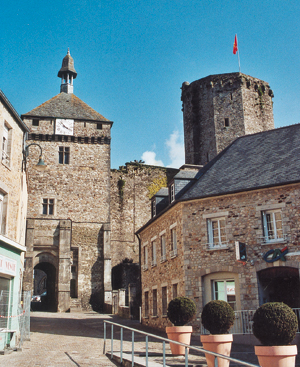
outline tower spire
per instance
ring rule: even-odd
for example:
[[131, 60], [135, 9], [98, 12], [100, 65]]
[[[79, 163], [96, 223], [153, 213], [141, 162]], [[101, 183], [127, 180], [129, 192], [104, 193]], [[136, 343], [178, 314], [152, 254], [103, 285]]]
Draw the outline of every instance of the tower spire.
[[60, 92], [68, 93], [69, 94], [73, 93], [73, 81], [77, 76], [77, 74], [74, 67], [74, 61], [70, 54], [70, 51], [68, 47], [67, 55], [63, 58], [62, 65], [61, 69], [59, 70], [58, 75], [61, 79], [61, 83]]

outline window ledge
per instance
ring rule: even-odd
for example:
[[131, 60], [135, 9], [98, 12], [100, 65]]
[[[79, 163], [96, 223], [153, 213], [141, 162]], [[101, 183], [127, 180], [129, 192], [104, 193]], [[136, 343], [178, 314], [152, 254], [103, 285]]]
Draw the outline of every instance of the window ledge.
[[11, 169], [10, 165], [6, 164], [4, 160], [2, 160], [2, 165], [6, 167], [7, 169], [11, 171]]
[[285, 243], [289, 242], [286, 240], [288, 239], [279, 239], [277, 240], [271, 240], [267, 242], [262, 242], [261, 245], [263, 246], [276, 244]]
[[222, 246], [208, 247], [207, 246], [207, 251], [212, 251], [225, 250], [229, 249], [229, 246], [227, 245]]
[[157, 318], [158, 318], [157, 314], [156, 316], [151, 316], [152, 319]]

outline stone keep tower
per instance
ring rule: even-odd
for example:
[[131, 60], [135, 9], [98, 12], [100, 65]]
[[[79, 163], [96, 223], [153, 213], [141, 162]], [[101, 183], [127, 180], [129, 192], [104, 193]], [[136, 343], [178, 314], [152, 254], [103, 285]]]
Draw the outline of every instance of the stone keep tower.
[[[39, 280], [45, 284], [35, 284], [35, 289], [47, 289], [47, 295], [43, 307], [53, 310], [67, 311], [70, 307], [88, 309], [92, 307], [97, 310], [102, 309], [111, 304], [111, 266], [110, 243], [110, 146], [111, 136], [110, 131], [112, 123], [73, 94], [73, 81], [77, 75], [74, 66], [74, 62], [68, 50], [58, 74], [61, 79], [61, 88], [59, 94], [22, 116], [30, 130], [26, 145], [37, 143], [29, 147], [29, 155], [27, 159], [28, 189], [28, 207], [26, 245], [27, 247], [24, 286], [26, 290], [34, 290], [33, 275], [42, 271], [46, 274], [44, 278], [39, 275]], [[41, 147], [47, 168], [43, 171], [37, 170], [35, 164], [40, 150], [36, 144]]]
[[240, 73], [212, 75], [190, 83], [184, 82], [182, 86], [182, 95], [185, 144], [185, 164], [204, 165], [212, 159], [238, 137], [245, 135], [273, 129], [274, 127], [272, 97], [273, 93], [268, 83], [253, 77]]

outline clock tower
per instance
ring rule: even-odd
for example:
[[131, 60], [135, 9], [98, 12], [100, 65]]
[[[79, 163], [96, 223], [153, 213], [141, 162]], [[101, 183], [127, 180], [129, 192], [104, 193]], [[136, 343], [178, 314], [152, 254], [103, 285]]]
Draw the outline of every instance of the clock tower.
[[74, 62], [69, 50], [57, 75], [61, 78], [60, 93], [22, 116], [23, 120], [30, 129], [26, 144], [36, 143], [42, 148], [44, 160], [47, 166], [44, 171], [36, 171], [35, 160], [41, 149], [33, 146], [28, 157], [27, 169], [28, 181], [28, 201], [26, 243], [27, 249], [24, 282], [24, 289], [40, 294], [47, 290], [47, 296], [44, 303], [38, 306], [46, 310], [65, 311], [74, 308], [101, 310], [109, 310], [111, 303], [111, 264], [110, 241], [110, 155], [111, 129], [113, 122], [107, 119], [84, 102], [73, 93], [73, 82], [77, 75], [74, 66]]

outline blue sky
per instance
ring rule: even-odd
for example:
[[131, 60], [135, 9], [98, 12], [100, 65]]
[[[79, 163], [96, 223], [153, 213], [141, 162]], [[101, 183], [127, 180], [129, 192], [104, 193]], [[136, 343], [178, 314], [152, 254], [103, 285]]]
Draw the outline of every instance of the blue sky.
[[274, 112], [275, 128], [300, 122], [300, 107], [299, 71], [300, 1], [267, 0], [262, 1], [168, 0], [129, 1], [121, 0], [85, 0], [61, 1], [14, 0], [1, 7], [0, 24], [0, 87], [20, 114], [27, 112], [59, 93], [61, 80], [56, 76], [69, 46], [78, 76], [74, 83], [74, 93], [98, 112], [114, 122], [112, 129], [112, 169], [129, 161], [143, 159], [148, 163], [156, 163], [176, 167], [183, 163], [183, 135], [180, 87], [185, 80], [191, 82], [209, 75], [238, 71], [238, 58], [232, 52], [235, 32], [238, 36], [242, 72], [267, 81], [274, 92]]

